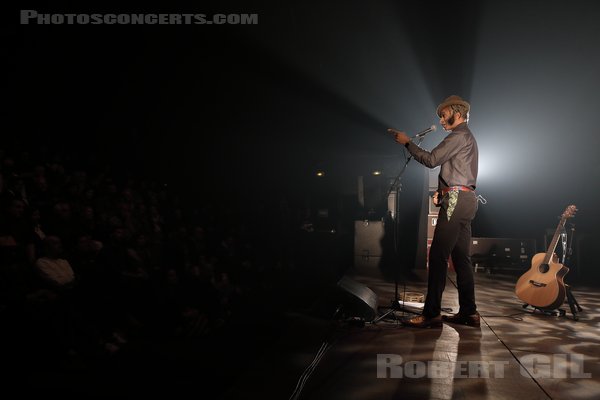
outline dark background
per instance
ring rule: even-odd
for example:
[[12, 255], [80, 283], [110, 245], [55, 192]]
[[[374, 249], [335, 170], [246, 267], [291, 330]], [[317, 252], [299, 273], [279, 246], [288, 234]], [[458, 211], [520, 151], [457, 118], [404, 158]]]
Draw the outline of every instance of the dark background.
[[[592, 254], [599, 217], [596, 207], [600, 169], [597, 108], [600, 62], [600, 8], [595, 1], [542, 1], [376, 2], [264, 2], [200, 2], [190, 5], [135, 6], [83, 5], [72, 1], [47, 5], [25, 1], [18, 8], [48, 12], [258, 13], [258, 25], [119, 26], [19, 25], [19, 10], [12, 10], [4, 32], [8, 42], [4, 144], [11, 149], [33, 144], [63, 151], [75, 162], [93, 162], [95, 157], [111, 157], [115, 170], [157, 178], [189, 199], [286, 195], [299, 207], [328, 207], [337, 218], [352, 221], [365, 211], [356, 208], [356, 179], [376, 169], [384, 170], [380, 188], [399, 173], [404, 162], [403, 149], [392, 141], [385, 128], [393, 127], [413, 133], [438, 123], [434, 107], [450, 94], [458, 94], [472, 104], [470, 125], [481, 147], [478, 192], [488, 199], [474, 223], [474, 237], [535, 238], [542, 252], [544, 231], [555, 228], [560, 213], [571, 203], [578, 206], [575, 254], [584, 274], [597, 277]], [[416, 242], [421, 200], [426, 186], [425, 167], [412, 162], [403, 177], [401, 219], [406, 243]], [[427, 137], [422, 146], [431, 150], [443, 137], [440, 129]], [[327, 175], [319, 180], [314, 173], [321, 168]]]

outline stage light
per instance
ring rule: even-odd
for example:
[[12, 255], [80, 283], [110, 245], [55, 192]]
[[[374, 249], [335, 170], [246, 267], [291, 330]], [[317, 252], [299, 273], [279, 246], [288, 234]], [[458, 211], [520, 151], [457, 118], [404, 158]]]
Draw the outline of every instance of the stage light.
[[382, 174], [382, 171], [378, 170], [376, 170], [372, 172], [372, 175], [377, 176], [378, 176]]
[[316, 176], [320, 177], [324, 177], [325, 176], [325, 172], [323, 171], [317, 171], [316, 174]]

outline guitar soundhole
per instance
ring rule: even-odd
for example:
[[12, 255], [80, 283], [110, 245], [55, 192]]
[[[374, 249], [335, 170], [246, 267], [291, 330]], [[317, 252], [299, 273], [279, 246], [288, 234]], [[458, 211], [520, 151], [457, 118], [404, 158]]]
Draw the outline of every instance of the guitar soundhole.
[[549, 271], [549, 269], [550, 269], [548, 264], [542, 264], [539, 266], [539, 270], [541, 273], [545, 273]]

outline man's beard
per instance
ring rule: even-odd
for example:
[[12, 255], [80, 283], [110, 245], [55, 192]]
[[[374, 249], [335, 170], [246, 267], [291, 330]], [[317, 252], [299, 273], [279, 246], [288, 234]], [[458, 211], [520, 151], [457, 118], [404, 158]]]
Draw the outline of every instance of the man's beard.
[[446, 119], [444, 121], [443, 126], [444, 130], [448, 131], [449, 132], [455, 121], [455, 118], [453, 114]]
[[455, 121], [455, 117], [454, 114], [452, 115], [448, 118], [446, 122], [448, 126], [453, 126]]

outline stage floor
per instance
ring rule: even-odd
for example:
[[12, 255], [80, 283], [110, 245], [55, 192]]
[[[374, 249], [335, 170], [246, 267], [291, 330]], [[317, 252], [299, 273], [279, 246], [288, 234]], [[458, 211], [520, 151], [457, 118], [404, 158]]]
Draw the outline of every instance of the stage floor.
[[[403, 327], [398, 319], [412, 314], [402, 311], [395, 311], [384, 318], [359, 326], [300, 312], [286, 313], [286, 331], [248, 367], [245, 373], [230, 382], [224, 398], [301, 399], [506, 399], [524, 398], [535, 399], [600, 399], [600, 292], [594, 287], [572, 286], [573, 293], [583, 310], [578, 314], [579, 320], [575, 321], [566, 302], [563, 307], [565, 315], [554, 316], [523, 308], [523, 304], [513, 292], [517, 277], [476, 272], [476, 296], [481, 317], [481, 328], [444, 324], [441, 329], [420, 329]], [[377, 293], [379, 317], [384, 315], [395, 296], [395, 282], [386, 281], [376, 274], [353, 274], [345, 276]], [[402, 278], [398, 291], [426, 293], [425, 270], [409, 278]], [[442, 307], [458, 312], [458, 303], [454, 275], [450, 272], [444, 294]]]

